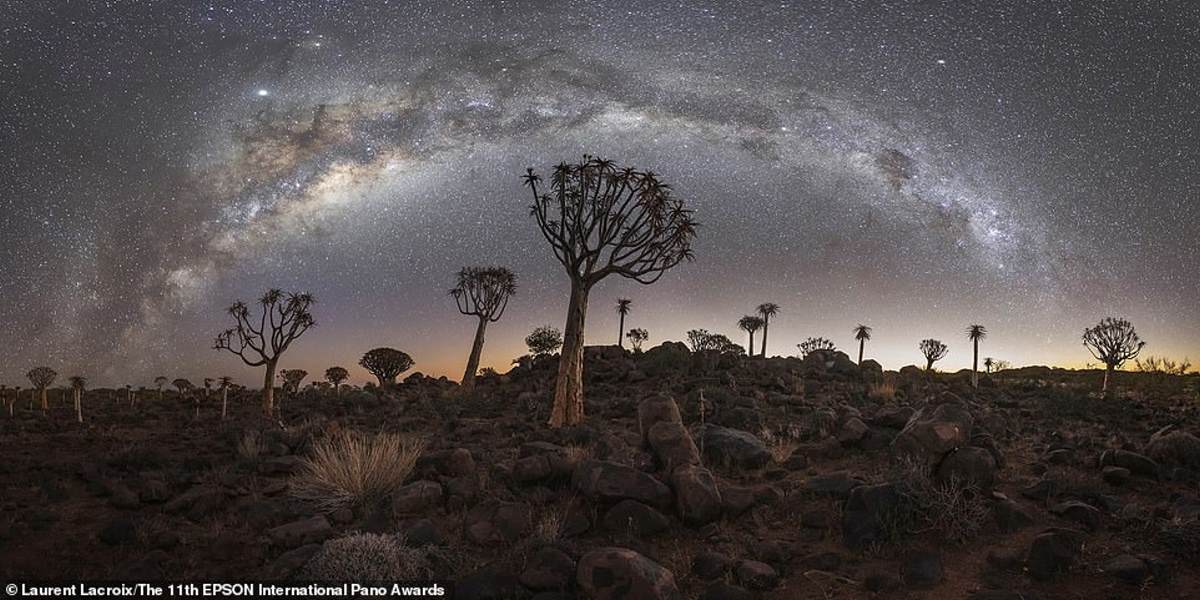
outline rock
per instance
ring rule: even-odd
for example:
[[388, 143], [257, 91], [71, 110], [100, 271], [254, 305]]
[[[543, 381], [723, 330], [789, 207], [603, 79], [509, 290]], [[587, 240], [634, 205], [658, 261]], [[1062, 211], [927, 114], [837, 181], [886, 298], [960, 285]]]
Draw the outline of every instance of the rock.
[[285, 548], [296, 548], [300, 546], [322, 542], [334, 533], [328, 520], [323, 516], [315, 516], [310, 518], [296, 521], [273, 528], [267, 531], [267, 536], [275, 545]]
[[1134, 585], [1139, 585], [1151, 576], [1151, 570], [1145, 561], [1135, 556], [1127, 554], [1123, 554], [1110, 559], [1100, 569], [1121, 580]]
[[1100, 458], [1100, 466], [1104, 467], [1112, 465], [1128, 469], [1134, 474], [1158, 479], [1160, 471], [1158, 463], [1144, 455], [1129, 451], [1117, 449], [1111, 449], [1103, 452]]
[[1056, 481], [1047, 479], [1043, 479], [1032, 485], [1021, 490], [1020, 493], [1023, 497], [1033, 500], [1044, 501], [1057, 493], [1059, 487]]
[[774, 588], [778, 584], [779, 576], [775, 569], [768, 564], [756, 561], [746, 560], [739, 563], [735, 570], [736, 579], [748, 589], [761, 591]]
[[883, 571], [874, 571], [867, 574], [864, 578], [863, 582], [864, 586], [868, 591], [877, 593], [894, 591], [900, 588], [902, 584], [901, 580], [895, 575], [891, 573]]
[[354, 512], [349, 508], [343, 507], [333, 511], [330, 515], [331, 522], [341, 525], [346, 525], [353, 521], [354, 517]]
[[937, 470], [937, 478], [944, 483], [952, 480], [973, 485], [982, 493], [989, 492], [994, 482], [996, 470], [996, 464], [990, 453], [985, 449], [974, 447], [962, 447], [952, 452], [943, 459]]
[[139, 498], [141, 502], [149, 504], [158, 504], [166, 501], [170, 495], [170, 491], [165, 481], [157, 479], [149, 479], [144, 481], [139, 494]]
[[837, 436], [838, 442], [845, 446], [849, 446], [857, 444], [863, 440], [869, 433], [869, 429], [865, 423], [858, 417], [851, 417], [844, 422]]
[[883, 379], [883, 369], [880, 363], [872, 359], [865, 359], [857, 365], [863, 379], [867, 381], [879, 381]]
[[637, 552], [625, 548], [605, 547], [590, 551], [582, 556], [578, 563], [577, 574], [578, 585], [584, 596], [595, 600], [618, 600], [622, 599], [645, 600], [678, 600], [682, 598], [671, 572]]
[[640, 502], [633, 500], [623, 500], [615, 505], [606, 512], [602, 520], [604, 527], [611, 531], [643, 536], [653, 535], [668, 529], [670, 524], [668, 519], [658, 511]]
[[1080, 556], [1084, 539], [1084, 533], [1076, 530], [1056, 528], [1051, 528], [1037, 535], [1033, 540], [1027, 559], [1027, 565], [1031, 576], [1040, 581], [1046, 581], [1051, 579], [1058, 573], [1067, 571]]
[[454, 448], [446, 450], [424, 454], [417, 460], [416, 471], [424, 473], [433, 472], [439, 475], [452, 478], [475, 474], [476, 464], [470, 451], [465, 448]]
[[560, 446], [544, 442], [533, 442], [522, 445], [518, 460], [514, 463], [512, 474], [514, 479], [522, 483], [529, 483], [543, 481], [548, 479], [569, 478], [573, 469], [566, 449]]
[[110, 499], [110, 503], [116, 508], [130, 510], [138, 508], [141, 503], [138, 495], [127, 487], [119, 484], [112, 489]]
[[989, 565], [1000, 570], [1012, 570], [1018, 566], [1023, 557], [1021, 552], [1015, 549], [1001, 548], [997, 548], [988, 552], [986, 559]]
[[994, 501], [993, 506], [993, 513], [997, 524], [1001, 531], [1007, 533], [1012, 533], [1032, 524], [1034, 519], [1015, 502], [1003, 494], [994, 491], [992, 496]]
[[1148, 456], [1163, 464], [1178, 466], [1193, 470], [1200, 471], [1200, 438], [1188, 432], [1173, 430], [1168, 427], [1154, 433], [1145, 447], [1145, 451]]
[[716, 481], [708, 469], [695, 465], [687, 465], [675, 469], [671, 476], [671, 486], [674, 490], [678, 514], [684, 522], [693, 525], [701, 525], [714, 521], [720, 517], [723, 509], [722, 500]]
[[891, 406], [882, 408], [871, 418], [870, 423], [876, 426], [899, 430], [904, 428], [912, 417], [915, 411], [910, 407], [900, 407]]
[[664, 509], [670, 506], [672, 498], [670, 489], [652, 476], [627, 466], [610, 462], [589, 460], [581, 463], [576, 469], [572, 477], [572, 486], [593, 501], [612, 502], [628, 499], [636, 500], [655, 507]]
[[728, 556], [717, 552], [707, 550], [702, 551], [693, 558], [692, 567], [692, 573], [703, 580], [713, 580], [722, 577], [730, 568], [732, 561]]
[[864, 481], [846, 471], [835, 471], [809, 478], [804, 483], [803, 491], [822, 496], [828, 496], [838, 498], [847, 498], [853, 488], [863, 485]]
[[942, 560], [939, 554], [925, 551], [913, 553], [903, 563], [903, 579], [908, 586], [920, 589], [927, 589], [935, 586], [943, 580], [943, 567]]
[[944, 402], [939, 404], [927, 406], [916, 413], [894, 440], [892, 445], [900, 454], [912, 456], [930, 465], [936, 464], [946, 453], [958, 447], [968, 446], [975, 420], [964, 405], [954, 402]]
[[678, 467], [689, 465], [697, 465], [701, 464], [699, 452], [690, 434], [682, 424], [677, 422], [660, 422], [653, 425], [647, 433], [647, 441], [656, 456], [659, 467], [666, 473], [670, 473]]
[[1126, 468], [1113, 465], [1104, 467], [1102, 473], [1102, 477], [1105, 482], [1114, 486], [1121, 486], [1128, 482], [1131, 476], [1131, 471]]
[[817, 509], [803, 512], [800, 516], [800, 523], [801, 527], [811, 529], [829, 529], [833, 524], [834, 519], [831, 513], [825, 510]]
[[194, 521], [199, 521], [225, 507], [227, 495], [221, 489], [214, 486], [197, 486], [181, 494], [165, 504], [162, 510], [171, 514], [185, 514]]
[[682, 420], [678, 406], [674, 399], [664, 394], [647, 397], [638, 404], [637, 414], [640, 437], [643, 447], [649, 447], [650, 440], [649, 431], [655, 425], [661, 423], [671, 423], [682, 424]]
[[264, 579], [272, 581], [281, 581], [289, 579], [312, 559], [323, 548], [321, 543], [313, 543], [288, 551], [281, 555], [266, 568]]
[[397, 515], [411, 515], [422, 514], [440, 505], [443, 498], [443, 487], [436, 482], [421, 480], [402, 486], [393, 493], [392, 500], [393, 513]]
[[755, 596], [752, 592], [742, 587], [723, 582], [716, 582], [708, 587], [700, 598], [702, 600], [754, 600]]
[[522, 538], [532, 527], [531, 510], [528, 504], [502, 501], [493, 498], [480, 503], [468, 512], [464, 525], [467, 538], [478, 545], [511, 544]]
[[1056, 504], [1050, 507], [1049, 511], [1061, 518], [1075, 522], [1085, 526], [1090, 531], [1094, 531], [1099, 527], [1102, 514], [1100, 510], [1088, 504], [1078, 501], [1071, 500]]
[[855, 549], [861, 548], [872, 542], [884, 541], [885, 532], [883, 528], [887, 517], [900, 509], [903, 499], [895, 484], [888, 483], [875, 485], [861, 485], [852, 489], [844, 505], [842, 522], [843, 540], [848, 547]]
[[519, 580], [522, 585], [533, 590], [555, 590], [564, 591], [570, 588], [575, 577], [576, 563], [572, 558], [559, 549], [549, 546], [545, 546], [536, 551], [527, 562], [525, 570], [521, 574]]
[[137, 535], [137, 527], [133, 520], [125, 517], [119, 517], [109, 522], [105, 527], [101, 529], [98, 535], [99, 539], [107, 545], [114, 546], [129, 544], [135, 542]]
[[270, 457], [260, 460], [257, 466], [257, 470], [259, 474], [268, 476], [283, 475], [290, 475], [300, 470], [305, 461], [301, 458], [294, 455], [284, 455], [286, 456]]
[[522, 598], [527, 596], [527, 592], [523, 589], [517, 577], [509, 573], [499, 571], [490, 566], [469, 574], [454, 583], [454, 600], [507, 600], [513, 598]]
[[402, 529], [406, 544], [415, 547], [421, 547], [439, 545], [443, 543], [442, 535], [432, 521], [427, 518], [420, 518], [406, 524]]
[[704, 458], [711, 464], [716, 464], [728, 468], [748, 470], [758, 469], [768, 464], [771, 458], [770, 452], [759, 438], [748, 432], [712, 425], [707, 425], [703, 433]]

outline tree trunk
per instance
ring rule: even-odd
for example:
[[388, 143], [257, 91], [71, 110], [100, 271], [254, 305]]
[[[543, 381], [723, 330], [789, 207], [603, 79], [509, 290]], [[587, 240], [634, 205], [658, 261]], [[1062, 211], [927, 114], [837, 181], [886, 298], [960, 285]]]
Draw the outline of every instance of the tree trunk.
[[77, 421], [82, 424], [83, 421], [81, 407], [81, 395], [80, 391], [76, 390], [74, 396], [74, 403], [76, 411], [77, 417]]
[[934, 365], [934, 360], [932, 359], [927, 359], [927, 369], [926, 367], [927, 372], [932, 371], [933, 363]]
[[860, 367], [863, 361], [865, 343], [865, 339], [860, 339], [860, 349], [858, 359], [858, 363]]
[[625, 315], [620, 313], [619, 320], [618, 347], [623, 348], [623, 341], [625, 333], [624, 323], [625, 319]]
[[763, 334], [761, 344], [760, 356], [764, 358], [766, 357], [767, 336], [769, 325], [769, 317], [764, 317]]
[[270, 419], [273, 415], [274, 403], [274, 384], [276, 365], [276, 360], [272, 359], [266, 363], [265, 368], [264, 382], [262, 392], [262, 402], [263, 416]]
[[222, 420], [226, 419], [227, 415], [227, 406], [228, 388], [226, 387], [222, 389], [222, 407], [221, 416]]
[[1109, 391], [1109, 387], [1110, 377], [1114, 370], [1113, 365], [1106, 365], [1103, 381], [1102, 388], [1102, 394], [1107, 396]]
[[549, 426], [553, 428], [581, 423], [584, 416], [583, 391], [583, 369], [584, 329], [589, 291], [583, 282], [573, 280], [572, 284], [563, 344], [555, 387], [555, 397], [549, 422]]
[[978, 339], [974, 339], [974, 346], [973, 360], [972, 373], [972, 385], [974, 388], [978, 388], [978, 355], [979, 343]]
[[43, 412], [48, 411], [49, 407], [48, 400], [48, 392], [46, 388], [40, 388], [40, 407]]
[[485, 331], [489, 320], [485, 317], [480, 317], [473, 343], [461, 385], [463, 391], [468, 393], [472, 391], [475, 385], [476, 374], [485, 337]]
[[749, 337], [748, 350], [748, 356], [753, 358], [754, 354], [754, 344], [753, 339], [754, 341], [753, 331], [748, 332]]

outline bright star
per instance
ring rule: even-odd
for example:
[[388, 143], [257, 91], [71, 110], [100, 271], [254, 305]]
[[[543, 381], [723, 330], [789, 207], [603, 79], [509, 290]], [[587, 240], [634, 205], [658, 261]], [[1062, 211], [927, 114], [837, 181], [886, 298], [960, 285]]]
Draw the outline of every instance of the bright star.
[[269, 95], [269, 91], [265, 89], [260, 89], [256, 91], [257, 95], [261, 97], [265, 97]]

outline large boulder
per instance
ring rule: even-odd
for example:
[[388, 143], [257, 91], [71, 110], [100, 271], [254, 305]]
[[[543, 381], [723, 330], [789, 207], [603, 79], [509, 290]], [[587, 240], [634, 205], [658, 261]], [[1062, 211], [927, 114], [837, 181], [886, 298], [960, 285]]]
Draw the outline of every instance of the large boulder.
[[680, 422], [656, 422], [647, 432], [647, 440], [657, 459], [659, 467], [666, 473], [670, 473], [678, 467], [688, 465], [697, 465], [701, 462], [699, 452], [689, 432]]
[[572, 472], [572, 465], [568, 452], [564, 447], [546, 442], [531, 442], [522, 445], [519, 452], [519, 457], [515, 462], [512, 469], [512, 475], [515, 480], [522, 483], [538, 482], [549, 479], [568, 478]]
[[720, 518], [723, 508], [721, 495], [715, 479], [708, 469], [697, 465], [686, 465], [675, 469], [670, 478], [671, 486], [674, 490], [678, 514], [684, 522], [694, 525], [706, 524]]
[[610, 531], [642, 537], [656, 534], [666, 530], [670, 525], [668, 518], [658, 511], [640, 502], [632, 500], [623, 500], [615, 505], [606, 512], [602, 520], [603, 526]]
[[580, 558], [576, 574], [578, 586], [584, 597], [596, 600], [678, 600], [682, 597], [676, 585], [674, 577], [670, 571], [635, 551], [623, 548], [603, 547], [588, 552]]
[[901, 509], [904, 499], [897, 485], [893, 483], [874, 485], [860, 485], [850, 490], [849, 496], [844, 505], [842, 522], [843, 538], [845, 545], [853, 549], [860, 549], [871, 543], [884, 541], [887, 534], [885, 530], [888, 518]]
[[651, 428], [655, 425], [662, 422], [673, 423], [682, 423], [680, 412], [677, 404], [672, 397], [663, 394], [658, 394], [644, 399], [638, 406], [637, 415], [642, 444], [646, 446], [649, 442], [648, 434]]
[[1027, 560], [1027, 565], [1031, 576], [1040, 581], [1050, 580], [1057, 574], [1068, 570], [1080, 556], [1084, 539], [1084, 533], [1076, 530], [1057, 528], [1053, 528], [1042, 532], [1035, 537], [1030, 548]]
[[495, 499], [491, 499], [481, 503], [468, 512], [465, 523], [466, 536], [473, 542], [481, 545], [512, 544], [521, 539], [532, 527], [529, 504], [502, 501]]
[[519, 578], [521, 584], [533, 590], [567, 591], [575, 578], [576, 564], [572, 558], [561, 550], [550, 546], [545, 546], [536, 551], [527, 562]]
[[730, 468], [749, 470], [761, 468], [768, 464], [771, 458], [771, 453], [759, 438], [748, 432], [712, 425], [707, 425], [702, 436], [704, 457], [710, 464], [715, 464]]
[[993, 484], [997, 468], [995, 461], [990, 453], [986, 449], [975, 447], [964, 447], [956, 450], [946, 456], [938, 467], [936, 474], [938, 479], [944, 482], [955, 481], [973, 485], [981, 492], [989, 492]]
[[1200, 438], [1190, 433], [1177, 430], [1163, 429], [1152, 435], [1145, 448], [1146, 455], [1163, 464], [1183, 467], [1200, 472]]
[[956, 402], [943, 402], [935, 405], [929, 405], [917, 412], [893, 441], [894, 448], [902, 455], [910, 456], [930, 465], [936, 464], [949, 451], [969, 444], [974, 421], [972, 415], [964, 405]]
[[579, 463], [572, 477], [572, 486], [593, 501], [615, 502], [625, 499], [632, 499], [659, 508], [665, 508], [670, 505], [672, 498], [670, 488], [652, 476], [625, 465], [603, 461], [590, 460]]
[[691, 362], [691, 353], [686, 344], [679, 342], [669, 342], [669, 341], [645, 351], [638, 361], [638, 367], [648, 375], [652, 377], [667, 375], [677, 375], [686, 373]]
[[268, 530], [267, 535], [271, 542], [280, 547], [289, 549], [319, 542], [323, 542], [333, 534], [332, 526], [326, 518], [318, 515], [310, 518], [292, 522]]
[[1147, 456], [1130, 451], [1118, 449], [1108, 449], [1101, 454], [1100, 461], [1101, 467], [1115, 466], [1125, 468], [1134, 474], [1152, 478], [1157, 478], [1160, 472], [1159, 463]]
[[443, 496], [443, 489], [441, 485], [435, 482], [422, 480], [408, 484], [398, 489], [393, 493], [392, 504], [394, 515], [410, 515], [421, 514], [441, 504]]

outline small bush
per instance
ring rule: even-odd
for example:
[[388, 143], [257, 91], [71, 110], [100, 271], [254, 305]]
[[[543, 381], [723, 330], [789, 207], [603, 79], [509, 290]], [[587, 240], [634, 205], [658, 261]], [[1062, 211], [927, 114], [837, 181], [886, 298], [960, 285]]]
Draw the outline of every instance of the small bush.
[[407, 547], [402, 536], [367, 533], [352, 533], [343, 537], [327, 541], [301, 571], [301, 579], [328, 582], [344, 581], [365, 582], [409, 581], [428, 579], [433, 575], [429, 559], [421, 550]]
[[895, 401], [897, 389], [895, 384], [891, 382], [883, 382], [881, 383], [871, 383], [868, 389], [868, 397], [874, 400], [884, 402]]
[[919, 533], [931, 530], [940, 533], [945, 539], [958, 543], [963, 543], [975, 537], [988, 519], [990, 511], [978, 489], [973, 483], [961, 481], [956, 476], [944, 481], [938, 481], [932, 476], [929, 468], [918, 462], [908, 459], [901, 461], [899, 485], [906, 501], [904, 505], [908, 514], [896, 515], [896, 526], [906, 528], [909, 533]]
[[356, 507], [382, 499], [402, 485], [414, 467], [425, 446], [424, 440], [412, 436], [384, 433], [372, 436], [349, 430], [343, 430], [314, 444], [312, 457], [306, 459], [290, 485], [294, 496], [315, 502], [322, 510], [331, 511], [346, 507]]
[[238, 456], [242, 461], [254, 463], [266, 450], [266, 445], [260, 433], [255, 430], [245, 430], [239, 437], [237, 441], [237, 452]]

